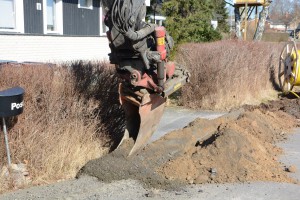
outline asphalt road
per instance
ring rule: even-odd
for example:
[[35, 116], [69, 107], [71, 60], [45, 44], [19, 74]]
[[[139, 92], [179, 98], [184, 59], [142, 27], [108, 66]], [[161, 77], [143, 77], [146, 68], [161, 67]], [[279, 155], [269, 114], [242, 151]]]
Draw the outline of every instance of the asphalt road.
[[[64, 199], [68, 200], [77, 199], [105, 199], [109, 200], [122, 199], [190, 199], [223, 200], [267, 200], [271, 199], [278, 200], [300, 200], [300, 185], [284, 183], [264, 182], [256, 182], [240, 184], [213, 184], [191, 185], [176, 191], [162, 191], [154, 189], [145, 189], [138, 181], [130, 180], [117, 181], [110, 183], [103, 183], [92, 177], [82, 177], [82, 178], [67, 181], [45, 186], [34, 187], [27, 189], [5, 194], [0, 197], [0, 199]], [[223, 113], [199, 112], [170, 108], [165, 111], [162, 122], [159, 126], [159, 130], [154, 137], [152, 141], [165, 134], [173, 129], [181, 128], [197, 117], [214, 118], [221, 115]], [[280, 159], [287, 165], [295, 165], [298, 170], [296, 173], [290, 173], [293, 177], [300, 180], [300, 129], [296, 129], [294, 134], [290, 136], [288, 140], [279, 145], [285, 149], [285, 154]]]
[[183, 128], [193, 121], [197, 118], [214, 119], [221, 116], [225, 114], [221, 112], [203, 111], [190, 110], [182, 108], [174, 107], [169, 107], [165, 109], [165, 110], [157, 130], [152, 136], [149, 141], [149, 143], [159, 139], [160, 138], [164, 135], [174, 130], [180, 129]]

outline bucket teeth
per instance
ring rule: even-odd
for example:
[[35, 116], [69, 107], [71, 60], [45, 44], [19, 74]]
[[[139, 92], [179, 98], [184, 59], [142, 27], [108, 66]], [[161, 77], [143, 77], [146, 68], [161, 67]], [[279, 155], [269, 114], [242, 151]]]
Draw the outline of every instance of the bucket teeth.
[[134, 140], [134, 144], [129, 154], [129, 156], [135, 153], [146, 145], [148, 141], [156, 130], [159, 122], [163, 114], [164, 109], [166, 101], [166, 99], [162, 97], [158, 94], [152, 94], [146, 93], [144, 94], [138, 91], [134, 92], [127, 88], [122, 84], [120, 84], [119, 91], [120, 98], [120, 102], [124, 110], [126, 119], [126, 129], [122, 140], [119, 146], [127, 139], [131, 138]]

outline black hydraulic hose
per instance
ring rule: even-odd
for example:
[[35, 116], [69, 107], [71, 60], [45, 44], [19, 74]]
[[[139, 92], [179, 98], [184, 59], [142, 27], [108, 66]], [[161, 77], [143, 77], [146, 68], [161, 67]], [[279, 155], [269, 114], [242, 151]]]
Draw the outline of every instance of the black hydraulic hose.
[[164, 85], [165, 71], [165, 64], [163, 61], [157, 64], [158, 66], [157, 70], [158, 86], [159, 86], [163, 89], [162, 90], [164, 89]]
[[140, 11], [141, 7], [143, 6], [144, 2], [143, 0], [115, 0], [112, 7], [111, 11], [112, 23], [116, 30], [123, 34], [124, 34], [135, 24], [136, 16]]

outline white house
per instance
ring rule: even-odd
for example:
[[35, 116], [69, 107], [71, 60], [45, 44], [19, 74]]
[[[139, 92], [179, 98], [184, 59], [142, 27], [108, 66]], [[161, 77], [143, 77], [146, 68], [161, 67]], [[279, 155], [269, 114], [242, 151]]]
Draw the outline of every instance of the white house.
[[106, 34], [106, 27], [103, 22], [105, 11], [103, 8], [101, 0], [0, 0], [0, 60], [9, 60], [21, 62], [27, 61], [34, 62], [56, 62], [76, 60], [80, 59], [87, 60], [92, 60], [107, 59], [110, 51]]
[[166, 19], [166, 17], [161, 15], [154, 15], [152, 14], [147, 16], [149, 24], [150, 23], [157, 24], [157, 25], [162, 26], [164, 23]]
[[282, 23], [278, 22], [280, 23], [272, 22], [270, 24], [270, 28], [278, 31], [285, 31], [286, 29], [286, 25]]
[[[0, 0], [0, 62], [4, 60], [23, 62], [25, 61], [34, 62], [62, 62], [76, 60], [99, 60], [108, 59], [108, 53], [110, 53], [109, 44], [106, 34], [107, 28], [103, 22], [106, 11], [104, 8], [102, 0]], [[146, 4], [150, 6], [150, 0], [146, 0]]]

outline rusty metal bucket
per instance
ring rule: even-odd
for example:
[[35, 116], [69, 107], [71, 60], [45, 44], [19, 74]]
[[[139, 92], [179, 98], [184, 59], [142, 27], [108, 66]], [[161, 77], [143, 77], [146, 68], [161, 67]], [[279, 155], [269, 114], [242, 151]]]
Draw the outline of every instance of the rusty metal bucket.
[[148, 141], [156, 130], [159, 122], [163, 114], [166, 102], [166, 98], [164, 98], [158, 94], [150, 94], [147, 92], [143, 93], [139, 91], [133, 91], [121, 83], [119, 87], [119, 94], [120, 102], [124, 110], [126, 119], [126, 129], [123, 137], [121, 142], [119, 146], [126, 140], [130, 138], [134, 139], [134, 145], [130, 151], [129, 156], [135, 153], [146, 145]]

